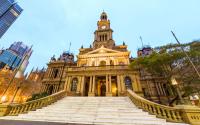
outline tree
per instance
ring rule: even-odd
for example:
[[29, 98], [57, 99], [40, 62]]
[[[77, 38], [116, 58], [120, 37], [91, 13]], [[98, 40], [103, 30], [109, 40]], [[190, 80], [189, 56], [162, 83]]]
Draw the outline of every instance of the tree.
[[[184, 53], [182, 52], [180, 47], [182, 46], [188, 54], [195, 65], [200, 72], [200, 41], [195, 41], [193, 42], [179, 45], [177, 44], [171, 44], [163, 46], [157, 47], [155, 48], [153, 53], [151, 55], [143, 57], [140, 57], [136, 59], [131, 63], [131, 67], [133, 68], [138, 67], [142, 68], [146, 71], [154, 76], [160, 76], [164, 77], [169, 84], [170, 86], [172, 76], [176, 78], [179, 82], [183, 89], [182, 90], [182, 96], [188, 96], [192, 94], [200, 91], [200, 84], [199, 86], [200, 80], [198, 76], [188, 60], [186, 58]], [[175, 100], [171, 101], [173, 102], [178, 99], [175, 96]]]

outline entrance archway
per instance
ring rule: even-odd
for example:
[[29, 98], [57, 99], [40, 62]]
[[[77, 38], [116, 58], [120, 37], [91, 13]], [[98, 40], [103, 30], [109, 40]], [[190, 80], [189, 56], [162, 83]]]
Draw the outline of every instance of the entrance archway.
[[100, 64], [100, 66], [106, 66], [106, 61], [101, 61]]
[[73, 78], [71, 85], [71, 90], [72, 92], [76, 92], [77, 88], [78, 80], [77, 78]]
[[100, 96], [106, 96], [106, 87], [105, 83], [101, 82], [99, 83], [101, 84], [100, 91]]
[[96, 90], [95, 95], [98, 96], [106, 96], [106, 77], [104, 76], [97, 76], [96, 79]]
[[87, 81], [85, 84], [85, 96], [88, 96], [89, 88], [89, 83]]
[[126, 76], [124, 80], [126, 88], [126, 89], [130, 89], [133, 90], [131, 78], [128, 76]]
[[49, 88], [48, 93], [49, 95], [53, 94], [53, 87], [54, 89], [53, 85], [50, 85]]

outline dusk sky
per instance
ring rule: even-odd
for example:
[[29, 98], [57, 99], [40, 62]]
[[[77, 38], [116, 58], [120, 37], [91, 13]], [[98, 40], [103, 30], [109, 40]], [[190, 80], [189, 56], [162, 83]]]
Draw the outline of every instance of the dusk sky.
[[194, 40], [200, 39], [200, 1], [198, 0], [17, 0], [18, 3], [24, 10], [17, 20], [0, 40], [0, 48], [7, 48], [15, 41], [22, 41], [29, 46], [33, 45], [33, 49], [34, 51], [29, 64], [27, 71], [30, 71], [33, 67], [37, 67], [41, 68], [46, 65], [54, 54], [58, 57], [64, 51], [68, 51], [70, 42], [72, 43], [71, 52], [73, 52], [76, 56], [81, 45], [88, 47], [93, 42], [94, 34], [93, 34], [97, 27], [97, 22], [103, 10], [107, 13], [111, 23], [111, 27], [114, 31], [114, 39], [117, 45], [123, 43], [123, 41], [127, 44], [132, 56], [136, 57], [137, 48], [141, 47], [141, 43], [139, 37], [142, 36], [144, 43], [152, 46], [153, 47], [163, 45], [170, 43], [176, 43], [170, 31], [173, 30], [181, 42], [190, 42]]

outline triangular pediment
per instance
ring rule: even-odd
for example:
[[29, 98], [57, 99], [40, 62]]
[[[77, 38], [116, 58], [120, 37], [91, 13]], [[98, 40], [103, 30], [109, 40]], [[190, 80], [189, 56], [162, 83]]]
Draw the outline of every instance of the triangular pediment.
[[111, 53], [120, 53], [120, 51], [118, 51], [106, 48], [103, 46], [101, 46], [101, 47], [95, 50], [91, 51], [87, 53], [86, 54], [86, 55], [91, 54], [98, 54]]

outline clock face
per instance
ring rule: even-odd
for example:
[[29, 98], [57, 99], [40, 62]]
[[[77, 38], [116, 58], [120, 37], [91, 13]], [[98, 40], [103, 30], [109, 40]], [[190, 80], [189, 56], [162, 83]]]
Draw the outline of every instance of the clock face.
[[104, 25], [100, 28], [105, 29], [107, 27]]

